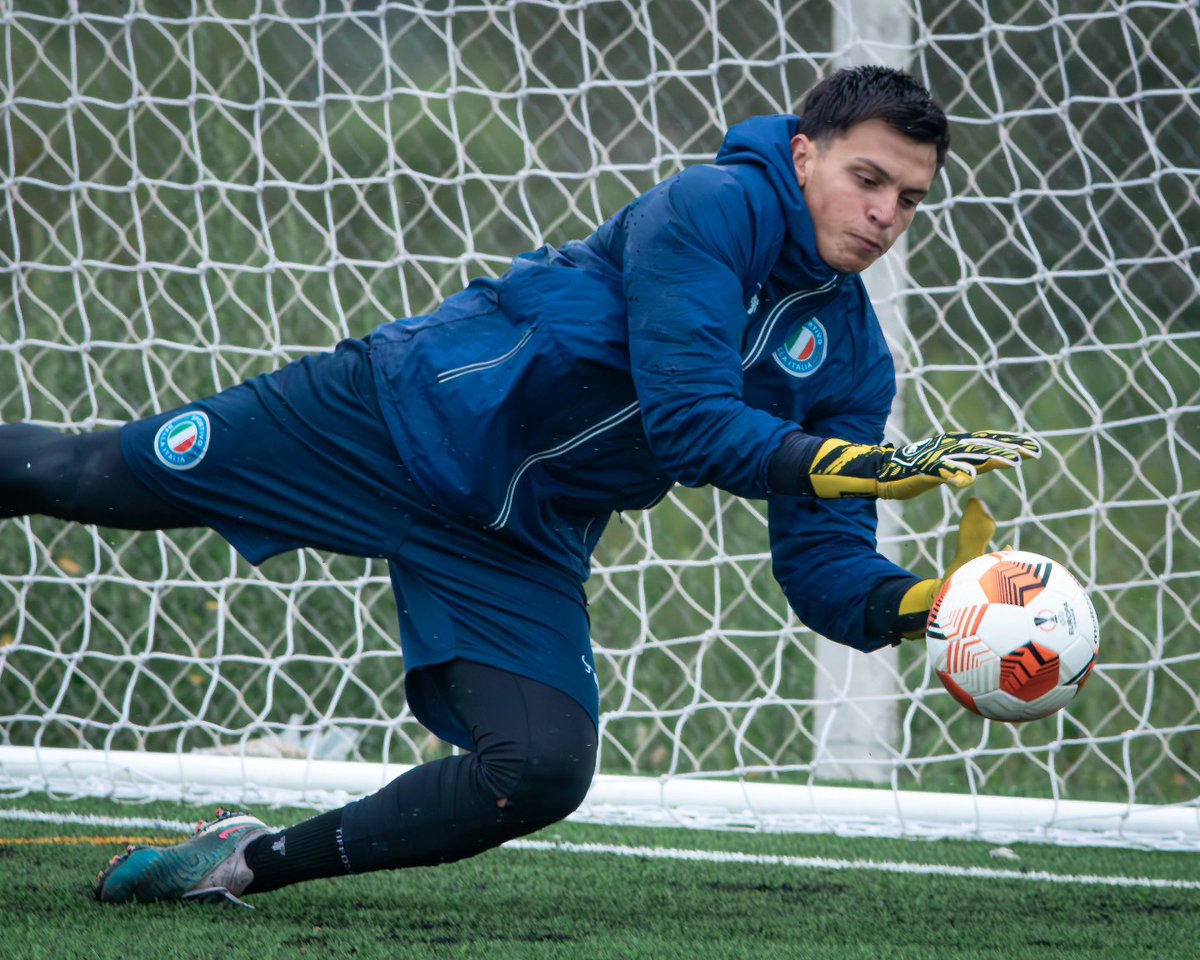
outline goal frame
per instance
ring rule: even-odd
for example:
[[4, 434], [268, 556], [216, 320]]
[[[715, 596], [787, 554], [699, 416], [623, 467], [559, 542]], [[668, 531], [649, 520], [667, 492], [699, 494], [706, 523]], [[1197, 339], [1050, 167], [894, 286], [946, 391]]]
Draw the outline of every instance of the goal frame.
[[[130, 0], [121, 15], [25, 0], [0, 15], [0, 318], [0, 406], [0, 422], [26, 421], [67, 431], [113, 428], [365, 332], [390, 316], [419, 314], [475, 276], [502, 272], [514, 252], [586, 233], [652, 182], [712, 157], [722, 131], [749, 113], [793, 110], [805, 84], [841, 64], [869, 61], [908, 67], [946, 101], [956, 141], [916, 227], [865, 279], [897, 361], [900, 395], [888, 439], [983, 426], [1034, 432], [1046, 443], [1043, 461], [981, 482], [1006, 542], [1063, 559], [1093, 595], [1102, 621], [1100, 664], [1079, 702], [1043, 724], [1009, 727], [961, 716], [915, 645], [866, 656], [813, 636], [788, 609], [771, 575], [764, 508], [714, 491], [674, 490], [661, 507], [611, 523], [589, 582], [602, 701], [600, 773], [578, 817], [594, 821], [1200, 849], [1200, 652], [1200, 536], [1200, 245], [1200, 71], [1181, 48], [1200, 38], [1200, 10], [1192, 0], [1108, 0], [1085, 12], [1041, 2], [953, 0], [935, 10], [874, 0], [460, 0], [288, 14], [281, 2], [241, 17], [215, 0], [193, 0], [184, 16], [153, 0]], [[380, 786], [391, 775], [446, 752], [403, 706], [401, 661], [386, 570], [306, 551], [268, 571], [249, 569], [224, 544], [187, 533], [125, 537], [27, 519], [0, 522], [0, 791], [332, 805]], [[881, 506], [880, 549], [923, 576], [944, 569], [962, 504], [945, 490], [902, 510]]]

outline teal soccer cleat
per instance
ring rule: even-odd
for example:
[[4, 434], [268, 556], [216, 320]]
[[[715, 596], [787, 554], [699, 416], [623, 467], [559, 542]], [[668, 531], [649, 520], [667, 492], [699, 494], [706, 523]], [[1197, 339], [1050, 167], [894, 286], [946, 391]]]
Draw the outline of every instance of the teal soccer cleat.
[[218, 809], [214, 820], [199, 823], [192, 837], [176, 845], [167, 847], [129, 846], [124, 854], [117, 854], [98, 875], [95, 896], [99, 901], [116, 903], [178, 900], [227, 901], [251, 908], [238, 897], [254, 878], [244, 861], [244, 850], [250, 841], [271, 831], [258, 819], [248, 814]]

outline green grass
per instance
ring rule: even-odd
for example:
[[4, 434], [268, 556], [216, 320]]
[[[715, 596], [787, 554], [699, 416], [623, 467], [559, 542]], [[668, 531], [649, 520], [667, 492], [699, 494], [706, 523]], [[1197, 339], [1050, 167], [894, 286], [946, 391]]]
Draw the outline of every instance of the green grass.
[[[1128, 888], [1024, 879], [1026, 872], [1199, 880], [1200, 864], [1195, 854], [1020, 845], [1018, 862], [992, 860], [987, 843], [925, 842], [622, 828], [560, 823], [532, 839], [647, 847], [1012, 870], [1012, 879], [895, 874], [869, 868], [827, 869], [785, 864], [712, 862], [505, 848], [453, 865], [312, 882], [254, 898], [256, 908], [167, 904], [121, 907], [97, 904], [91, 897], [91, 879], [120, 843], [18, 844], [17, 838], [145, 835], [145, 829], [19, 822], [0, 815], [0, 932], [6, 956], [25, 958], [355, 957], [360, 958], [785, 958], [1009, 958], [1031, 954], [1065, 958], [1120, 957], [1193, 958], [1200, 933], [1200, 900], [1195, 889]], [[0, 802], [0, 810], [22, 808], [59, 813], [190, 820], [212, 811], [163, 803], [136, 806], [32, 797]], [[257, 809], [270, 823], [289, 823], [305, 814], [296, 811]]]

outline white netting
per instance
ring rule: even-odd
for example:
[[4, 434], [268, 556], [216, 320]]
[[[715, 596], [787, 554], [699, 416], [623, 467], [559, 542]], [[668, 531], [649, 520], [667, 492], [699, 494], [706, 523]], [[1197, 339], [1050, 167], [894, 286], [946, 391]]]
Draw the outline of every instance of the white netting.
[[[599, 552], [590, 591], [604, 707], [603, 771], [674, 777], [729, 775], [807, 782], [837, 744], [830, 731], [862, 716], [857, 766], [897, 787], [1183, 805], [1200, 794], [1200, 608], [1200, 189], [1200, 19], [1194, 2], [951, 2], [889, 5], [905, 29], [857, 52], [908, 63], [944, 103], [955, 127], [951, 160], [909, 238], [907, 260], [879, 265], [904, 392], [898, 436], [982, 423], [1036, 430], [1050, 452], [1016, 477], [989, 477], [986, 492], [1004, 540], [1066, 560], [1091, 589], [1102, 620], [1102, 663], [1083, 698], [1056, 719], [1019, 728], [984, 723], [962, 712], [932, 678], [920, 649], [904, 649], [869, 695], [830, 672], [823, 644], [794, 621], [770, 577], [762, 507], [709, 491], [679, 490], [656, 510], [614, 522]], [[423, 312], [474, 275], [499, 272], [516, 252], [582, 235], [652, 183], [715, 152], [726, 126], [753, 113], [783, 111], [847, 53], [869, 5], [860, 0], [595, 0], [487, 3], [46, 3], [0, 7], [0, 418], [73, 430], [106, 427], [176, 406], [398, 316]], [[306, 552], [249, 568], [212, 534], [131, 535], [34, 520], [0, 522], [0, 743], [184, 752], [218, 747], [410, 763], [441, 752], [407, 712], [389, 583], [382, 565]], [[949, 494], [916, 502], [886, 528], [886, 545], [919, 572], [938, 570], [959, 508]]]

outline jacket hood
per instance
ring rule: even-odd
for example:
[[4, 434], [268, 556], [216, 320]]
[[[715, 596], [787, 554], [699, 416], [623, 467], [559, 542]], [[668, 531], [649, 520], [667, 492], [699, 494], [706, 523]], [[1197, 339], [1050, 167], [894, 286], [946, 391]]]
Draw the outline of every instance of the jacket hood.
[[797, 179], [790, 144], [791, 139], [796, 133], [799, 121], [795, 115], [757, 116], [737, 124], [729, 129], [715, 160], [717, 165], [749, 164], [757, 166], [764, 172], [780, 203], [790, 244], [786, 244], [783, 255], [811, 277], [824, 281], [836, 276], [837, 272], [822, 260], [818, 254], [812, 219]]

